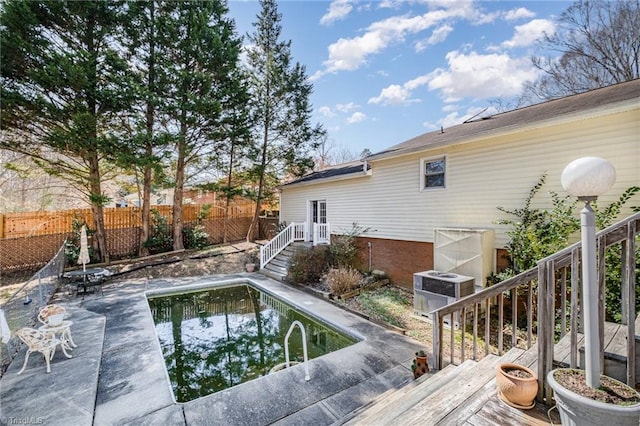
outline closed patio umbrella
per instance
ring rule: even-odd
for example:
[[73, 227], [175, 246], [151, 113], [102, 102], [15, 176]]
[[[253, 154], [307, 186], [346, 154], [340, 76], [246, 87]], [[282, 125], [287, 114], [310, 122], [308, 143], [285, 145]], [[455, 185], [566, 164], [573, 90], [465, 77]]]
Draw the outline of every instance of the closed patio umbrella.
[[90, 262], [90, 258], [88, 248], [88, 241], [87, 234], [86, 225], [83, 225], [81, 229], [80, 242], [80, 251], [78, 259], [78, 264], [83, 264], [83, 270], [86, 270], [86, 264]]

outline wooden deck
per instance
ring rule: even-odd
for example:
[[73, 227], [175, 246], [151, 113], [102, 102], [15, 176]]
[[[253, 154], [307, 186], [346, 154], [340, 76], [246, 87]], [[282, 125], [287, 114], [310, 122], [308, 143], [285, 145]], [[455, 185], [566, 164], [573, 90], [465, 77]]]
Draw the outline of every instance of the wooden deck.
[[536, 353], [532, 350], [513, 349], [502, 357], [491, 355], [478, 362], [469, 360], [457, 367], [451, 365], [431, 376], [424, 376], [401, 389], [389, 394], [384, 394], [370, 404], [343, 421], [347, 425], [387, 426], [424, 425], [444, 426], [457, 425], [541, 425], [560, 424], [558, 411], [539, 403], [531, 410], [516, 409], [503, 402], [498, 396], [495, 380], [495, 370], [500, 362], [513, 362], [528, 366], [536, 371]]
[[[530, 350], [514, 348], [502, 356], [490, 355], [479, 361], [468, 360], [458, 366], [449, 365], [440, 371], [423, 376], [400, 389], [391, 391], [382, 395], [366, 406], [341, 420], [340, 424], [375, 426], [403, 426], [407, 425], [436, 426], [461, 425], [465, 426], [526, 425], [560, 425], [560, 417], [556, 407], [550, 407], [538, 402], [533, 409], [527, 410], [516, 409], [502, 401], [498, 395], [495, 377], [495, 372], [498, 365], [505, 362], [514, 363], [526, 366], [537, 372], [537, 348], [535, 344]], [[627, 326], [605, 322], [605, 368], [609, 376], [623, 375], [618, 379], [625, 382], [626, 370], [626, 363], [625, 359]], [[554, 364], [558, 366], [570, 366], [570, 338], [568, 334], [554, 346]], [[583, 345], [584, 336], [578, 333], [576, 346], [580, 349]], [[583, 364], [579, 349], [576, 357], [579, 366]], [[636, 321], [636, 330], [640, 324], [640, 314]]]
[[[626, 363], [627, 341], [627, 327], [620, 324], [605, 322], [604, 327], [604, 373], [607, 375], [623, 382], [627, 381]], [[566, 335], [554, 346], [554, 364], [561, 367], [566, 367], [570, 366], [570, 346], [570, 336]], [[578, 368], [584, 368], [585, 363], [584, 358], [584, 353], [582, 349], [584, 345], [584, 335], [578, 332], [577, 339], [577, 364]], [[640, 377], [638, 374], [640, 353], [638, 345], [639, 337], [636, 335], [636, 377]], [[636, 331], [640, 325], [640, 315], [636, 320]]]

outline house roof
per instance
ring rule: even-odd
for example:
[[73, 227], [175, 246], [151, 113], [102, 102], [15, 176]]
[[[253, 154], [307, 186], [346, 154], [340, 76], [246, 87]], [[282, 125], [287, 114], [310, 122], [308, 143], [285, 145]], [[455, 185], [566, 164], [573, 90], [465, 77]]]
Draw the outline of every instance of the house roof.
[[[420, 135], [365, 158], [365, 162], [409, 154], [423, 150], [485, 138], [536, 127], [584, 116], [590, 111], [602, 114], [610, 113], [614, 109], [616, 104], [621, 104], [623, 109], [640, 108], [640, 78], [630, 81], [513, 110], [485, 117], [468, 120], [461, 124]], [[318, 180], [347, 178], [365, 175], [362, 161], [341, 164], [308, 174], [280, 187], [310, 183]], [[370, 169], [368, 162], [365, 166]]]
[[369, 161], [396, 156], [445, 145], [450, 145], [474, 139], [492, 136], [511, 131], [521, 130], [528, 127], [536, 127], [553, 120], [569, 119], [574, 116], [580, 115], [590, 110], [609, 110], [614, 103], [635, 103], [635, 107], [640, 107], [640, 78], [630, 81], [525, 107], [489, 116], [466, 121], [462, 124], [423, 134], [365, 158]]
[[366, 175], [364, 168], [368, 171], [372, 167], [368, 164], [364, 165], [362, 161], [355, 161], [326, 167], [325, 169], [313, 172], [291, 182], [281, 185], [281, 187], [293, 185], [301, 184], [321, 179], [339, 179], [351, 177], [351, 175], [356, 176], [362, 176]]

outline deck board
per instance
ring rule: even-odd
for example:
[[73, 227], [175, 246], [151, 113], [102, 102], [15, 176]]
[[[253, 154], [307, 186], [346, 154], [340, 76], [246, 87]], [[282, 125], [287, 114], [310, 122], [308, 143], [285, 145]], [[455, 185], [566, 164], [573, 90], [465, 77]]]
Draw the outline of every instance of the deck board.
[[[510, 406], [499, 398], [495, 378], [495, 370], [500, 362], [511, 362], [521, 364], [537, 372], [537, 350], [535, 346], [529, 350], [519, 349], [512, 349], [501, 357], [490, 356], [477, 363], [468, 361], [455, 368], [457, 375], [452, 374], [451, 366], [427, 380], [434, 381], [430, 385], [418, 384], [422, 389], [408, 389], [395, 395], [359, 414], [346, 424], [367, 425], [430, 425], [443, 426], [456, 425], [475, 426], [520, 425], [535, 426], [560, 424], [560, 417], [556, 407], [549, 407], [539, 401], [531, 410], [521, 410]], [[626, 353], [626, 337], [627, 327], [616, 324], [608, 323], [605, 327], [605, 351], [611, 354]], [[570, 336], [566, 335], [554, 348], [554, 362], [568, 365], [570, 358]], [[584, 335], [578, 334], [578, 349], [584, 345]], [[577, 363], [581, 363], [579, 355]]]

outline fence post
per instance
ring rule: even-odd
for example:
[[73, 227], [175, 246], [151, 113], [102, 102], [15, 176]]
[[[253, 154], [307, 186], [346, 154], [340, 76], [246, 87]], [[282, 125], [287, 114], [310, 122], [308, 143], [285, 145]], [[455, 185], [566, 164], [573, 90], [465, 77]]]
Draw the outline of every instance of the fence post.
[[4, 238], [5, 233], [4, 228], [4, 214], [0, 213], [0, 239]]

